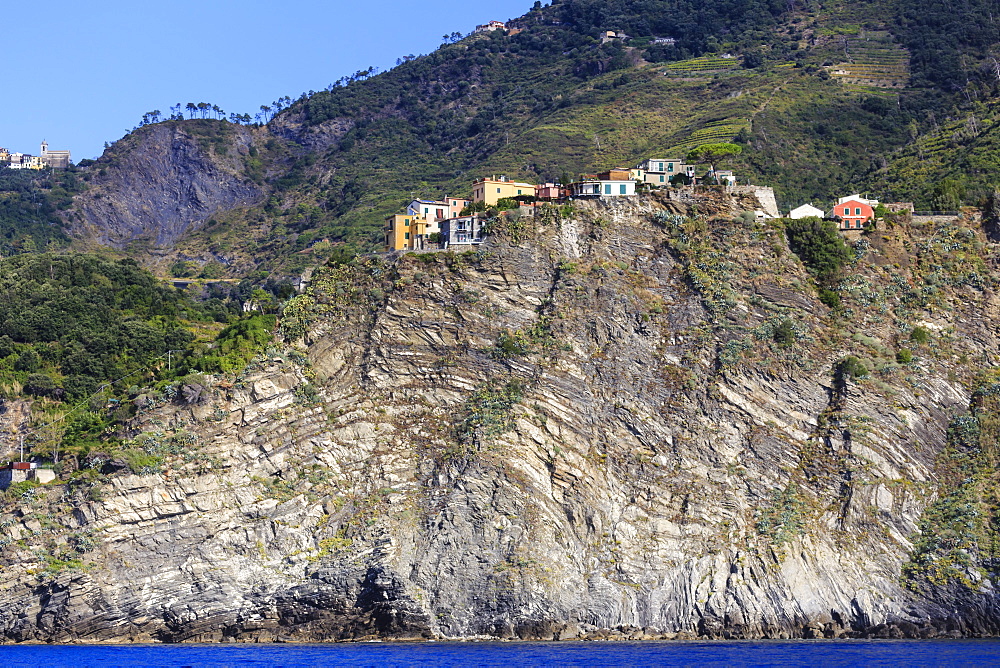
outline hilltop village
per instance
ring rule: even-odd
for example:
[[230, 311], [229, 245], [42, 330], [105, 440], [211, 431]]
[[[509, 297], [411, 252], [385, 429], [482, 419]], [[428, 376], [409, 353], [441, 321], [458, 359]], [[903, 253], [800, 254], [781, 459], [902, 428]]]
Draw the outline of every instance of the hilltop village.
[[[552, 183], [535, 184], [516, 181], [504, 176], [485, 177], [472, 183], [472, 197], [445, 197], [438, 200], [413, 199], [402, 212], [387, 216], [383, 229], [385, 251], [432, 250], [481, 244], [487, 232], [487, 221], [494, 216], [524, 208], [528, 211], [547, 203], [563, 203], [575, 199], [608, 199], [630, 197], [655, 190], [671, 189], [680, 196], [698, 186], [717, 186], [730, 193], [754, 194], [762, 207], [753, 212], [757, 219], [763, 220], [781, 217], [772, 188], [762, 186], [738, 185], [734, 171], [711, 168], [700, 176], [697, 166], [680, 159], [651, 158], [632, 168], [620, 168], [582, 177], [568, 184]], [[864, 229], [865, 225], [880, 218], [886, 213], [913, 212], [913, 203], [882, 204], [877, 200], [854, 194], [837, 198], [835, 204], [825, 210], [808, 203], [791, 210], [786, 216], [792, 219], [816, 217], [834, 221], [841, 232], [849, 235]]]
[[47, 141], [42, 141], [40, 148], [40, 155], [36, 156], [27, 153], [11, 152], [7, 148], [0, 147], [0, 168], [41, 170], [46, 168], [65, 169], [71, 165], [71, 152], [67, 150], [49, 150]]

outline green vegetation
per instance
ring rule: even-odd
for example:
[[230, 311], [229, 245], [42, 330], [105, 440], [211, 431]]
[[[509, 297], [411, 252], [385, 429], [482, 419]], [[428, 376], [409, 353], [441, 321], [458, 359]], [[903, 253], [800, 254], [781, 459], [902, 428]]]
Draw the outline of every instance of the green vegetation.
[[804, 533], [808, 509], [797, 484], [791, 483], [782, 490], [774, 492], [768, 503], [756, 513], [756, 526], [758, 533], [769, 538], [771, 542], [777, 545], [785, 544]]
[[1000, 575], [997, 565], [1000, 561], [1000, 479], [998, 475], [1000, 459], [1000, 373], [994, 370], [982, 375], [973, 396], [970, 412], [952, 420], [947, 433], [947, 446], [937, 460], [938, 497], [922, 514], [909, 561], [902, 568], [902, 578], [907, 585], [915, 589], [957, 582], [975, 590], [984, 578], [994, 578]]
[[521, 401], [525, 387], [522, 381], [514, 379], [501, 383], [486, 383], [476, 389], [466, 402], [466, 414], [458, 429], [457, 435], [459, 443], [467, 449], [488, 447], [497, 437], [510, 430], [514, 424], [514, 406]]
[[802, 261], [821, 286], [828, 286], [836, 277], [840, 270], [853, 255], [833, 222], [811, 217], [797, 220], [786, 220], [785, 225], [786, 234], [790, 248]]
[[70, 206], [72, 195], [80, 190], [83, 185], [77, 177], [76, 171], [46, 170], [15, 170], [0, 167], [0, 257], [13, 254], [44, 251], [65, 246], [69, 241], [57, 212]]
[[100, 384], [138, 371], [169, 350], [184, 350], [195, 340], [189, 321], [214, 321], [213, 315], [229, 318], [229, 312], [219, 304], [196, 304], [177, 291], [161, 284], [132, 260], [110, 261], [91, 255], [57, 255], [41, 254], [16, 256], [0, 263], [0, 290], [5, 296], [0, 305], [0, 386], [22, 385], [28, 393], [55, 398], [79, 399], [94, 392]]
[[[5, 397], [33, 397], [32, 416], [33, 440], [28, 444], [37, 454], [51, 458], [59, 451], [81, 455], [96, 449], [121, 450], [106, 437], [109, 426], [159, 402], [172, 400], [197, 401], [203, 396], [205, 380], [189, 375], [192, 370], [235, 373], [265, 348], [277, 323], [275, 315], [256, 313], [240, 317], [242, 296], [238, 286], [229, 299], [218, 296], [196, 301], [183, 292], [158, 281], [133, 260], [109, 260], [93, 255], [23, 254], [0, 261], [0, 377], [0, 394]], [[155, 466], [146, 448], [122, 455], [134, 471]]]
[[869, 375], [870, 371], [859, 358], [852, 355], [844, 358], [836, 364], [834, 373], [836, 381], [841, 384], [850, 379], [856, 379], [863, 378]]
[[193, 361], [191, 367], [203, 371], [217, 373], [230, 373], [239, 371], [246, 367], [254, 357], [262, 353], [273, 338], [273, 333], [277, 325], [277, 316], [262, 314], [253, 314], [228, 326], [220, 332], [211, 351], [204, 356]]

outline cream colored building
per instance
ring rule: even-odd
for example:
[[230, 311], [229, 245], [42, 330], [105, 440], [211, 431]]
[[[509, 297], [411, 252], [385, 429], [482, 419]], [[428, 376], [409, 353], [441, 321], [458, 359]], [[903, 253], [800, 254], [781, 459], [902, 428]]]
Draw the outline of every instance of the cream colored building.
[[536, 186], [531, 184], [512, 181], [503, 176], [479, 179], [473, 183], [473, 202], [484, 202], [489, 206], [495, 205], [500, 199], [509, 198], [515, 198], [519, 196], [536, 196]]

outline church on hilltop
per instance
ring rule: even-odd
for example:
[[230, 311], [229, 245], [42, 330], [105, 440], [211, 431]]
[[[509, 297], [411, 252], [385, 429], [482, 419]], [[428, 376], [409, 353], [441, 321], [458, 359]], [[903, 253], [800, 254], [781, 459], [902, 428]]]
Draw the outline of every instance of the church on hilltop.
[[43, 140], [41, 144], [41, 151], [40, 156], [42, 160], [48, 167], [60, 169], [64, 169], [69, 167], [71, 162], [71, 154], [69, 150], [49, 150], [47, 141]]

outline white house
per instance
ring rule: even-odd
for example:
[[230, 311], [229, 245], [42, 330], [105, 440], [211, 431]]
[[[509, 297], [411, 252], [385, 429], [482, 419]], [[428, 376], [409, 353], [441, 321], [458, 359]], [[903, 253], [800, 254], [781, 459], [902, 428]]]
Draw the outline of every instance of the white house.
[[805, 204], [790, 211], [789, 218], [794, 219], [800, 219], [808, 217], [813, 217], [824, 218], [825, 212], [809, 204]]
[[506, 25], [504, 22], [493, 20], [485, 24], [476, 26], [475, 31], [477, 33], [490, 32], [498, 30], [502, 30], [506, 29]]
[[713, 174], [719, 184], [729, 186], [735, 186], [737, 182], [734, 172], [730, 170], [716, 170]]
[[575, 197], [615, 197], [635, 195], [635, 181], [631, 180], [586, 179], [581, 181], [570, 184], [571, 195]]

